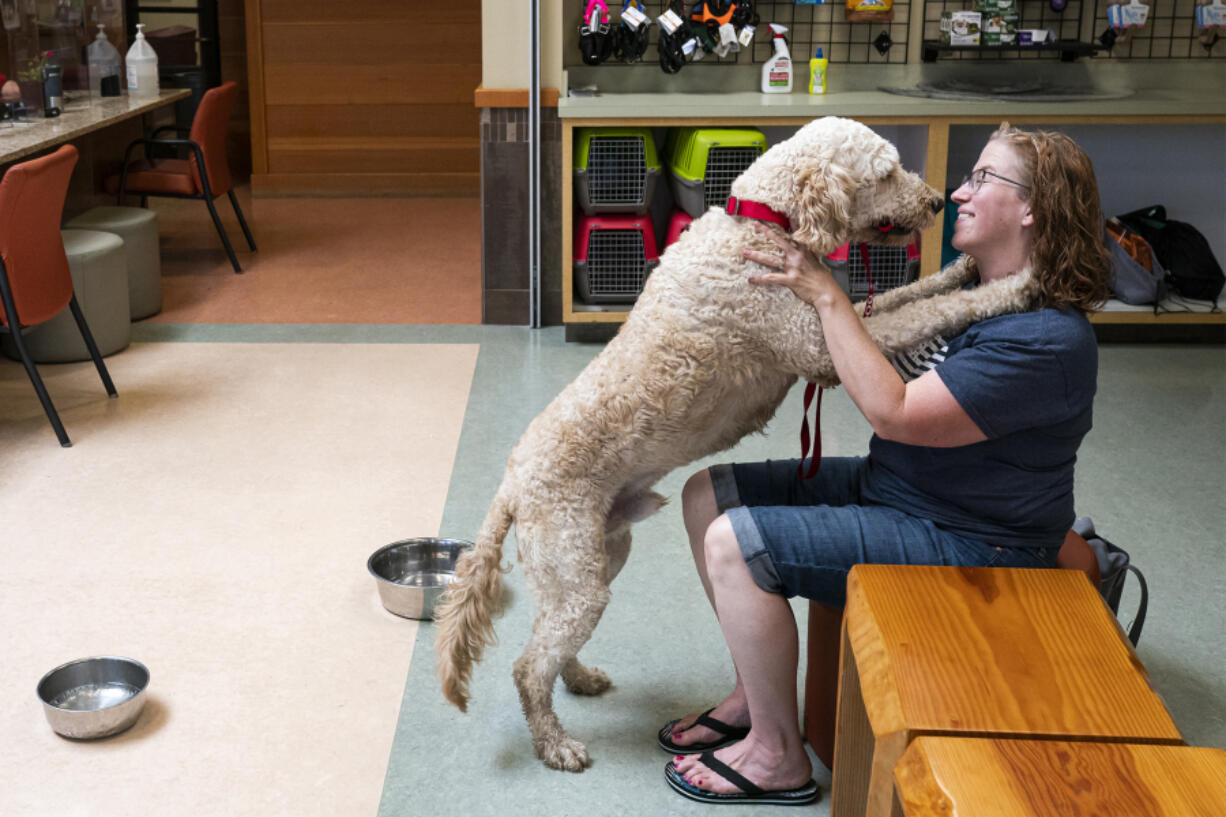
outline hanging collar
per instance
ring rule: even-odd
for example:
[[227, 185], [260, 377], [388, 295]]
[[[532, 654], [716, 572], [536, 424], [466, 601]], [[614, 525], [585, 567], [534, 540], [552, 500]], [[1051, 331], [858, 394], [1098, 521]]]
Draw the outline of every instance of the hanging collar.
[[790, 219], [787, 215], [779, 212], [762, 203], [745, 200], [730, 196], [726, 206], [726, 213], [730, 215], [739, 215], [758, 220], [773, 222], [779, 225], [787, 232], [791, 231]]

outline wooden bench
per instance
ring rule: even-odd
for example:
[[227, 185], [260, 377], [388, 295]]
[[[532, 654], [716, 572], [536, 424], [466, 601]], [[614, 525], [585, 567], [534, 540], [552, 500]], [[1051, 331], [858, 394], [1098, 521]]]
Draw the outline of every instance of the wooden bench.
[[1148, 679], [1142, 664], [1100, 596], [1081, 571], [995, 568], [859, 565], [850, 572], [840, 651], [840, 676], [831, 806], [831, 817], [902, 817], [894, 808], [893, 769], [911, 741], [922, 735], [1105, 741], [1180, 745], [1182, 738]]
[[895, 812], [908, 817], [948, 817], [952, 815], [992, 815], [996, 817], [1049, 817], [1053, 815], [1109, 815], [1113, 817], [1219, 817], [1226, 814], [1226, 751], [1208, 748], [1111, 743], [921, 737], [913, 741], [894, 770]]
[[[808, 616], [804, 709], [803, 723], [805, 736], [820, 760], [829, 768], [833, 768], [834, 742], [837, 700], [839, 647], [843, 610], [811, 601]], [[1099, 587], [1100, 575], [1096, 556], [1084, 538], [1070, 529], [1058, 554], [1057, 567], [1083, 571], [1093, 587]]]

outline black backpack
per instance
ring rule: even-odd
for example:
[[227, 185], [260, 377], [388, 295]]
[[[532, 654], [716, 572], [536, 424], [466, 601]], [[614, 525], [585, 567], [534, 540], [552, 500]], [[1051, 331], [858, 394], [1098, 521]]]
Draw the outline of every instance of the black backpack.
[[1135, 648], [1139, 640], [1146, 618], [1148, 603], [1148, 587], [1144, 575], [1131, 561], [1129, 554], [1121, 548], [1102, 537], [1095, 531], [1093, 521], [1089, 516], [1075, 519], [1072, 530], [1083, 537], [1094, 553], [1100, 570], [1100, 593], [1113, 613], [1118, 615], [1125, 580], [1130, 572], [1138, 579], [1140, 594], [1136, 616], [1130, 624], [1126, 634]]
[[1184, 297], [1215, 302], [1226, 283], [1226, 278], [1205, 237], [1193, 226], [1185, 222], [1167, 219], [1164, 206], [1156, 205], [1118, 216], [1119, 221], [1142, 236], [1150, 245], [1166, 272], [1167, 287]]

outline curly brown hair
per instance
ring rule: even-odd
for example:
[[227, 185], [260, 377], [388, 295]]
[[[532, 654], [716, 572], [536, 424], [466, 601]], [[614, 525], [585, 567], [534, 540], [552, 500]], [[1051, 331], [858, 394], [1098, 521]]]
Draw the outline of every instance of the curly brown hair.
[[1109, 253], [1104, 243], [1104, 221], [1101, 213], [1097, 182], [1091, 160], [1073, 140], [1063, 133], [1039, 130], [1025, 131], [1003, 122], [989, 139], [1005, 141], [1021, 159], [1028, 189], [1018, 191], [1021, 198], [1029, 200], [1034, 222], [1033, 266], [1039, 282], [1042, 306], [1056, 308], [1072, 306], [1091, 313], [1101, 308], [1111, 295], [1112, 270]]

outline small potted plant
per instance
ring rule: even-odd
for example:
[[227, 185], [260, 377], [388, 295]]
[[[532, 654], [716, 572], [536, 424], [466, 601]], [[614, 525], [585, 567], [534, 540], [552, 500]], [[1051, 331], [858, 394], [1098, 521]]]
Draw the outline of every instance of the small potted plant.
[[37, 112], [42, 110], [43, 104], [42, 76], [42, 68], [45, 61], [53, 56], [53, 52], [47, 51], [30, 57], [23, 62], [16, 73], [16, 80], [20, 89], [22, 101], [29, 112]]

